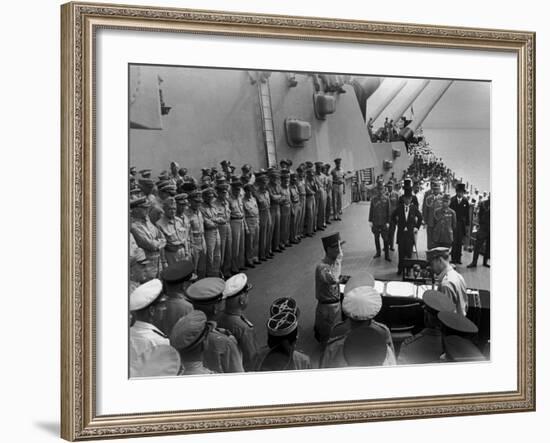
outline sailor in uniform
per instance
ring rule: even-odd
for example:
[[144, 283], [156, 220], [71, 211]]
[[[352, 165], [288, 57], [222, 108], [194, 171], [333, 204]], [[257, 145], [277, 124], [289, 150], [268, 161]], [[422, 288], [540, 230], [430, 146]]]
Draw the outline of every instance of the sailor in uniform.
[[211, 325], [207, 320], [206, 315], [201, 311], [195, 310], [178, 320], [174, 327], [170, 336], [170, 343], [178, 352], [181, 359], [183, 368], [179, 375], [190, 375], [211, 374], [215, 372], [205, 366], [204, 359], [205, 341], [211, 331]]
[[333, 214], [334, 220], [341, 220], [342, 210], [343, 195], [345, 194], [345, 173], [341, 165], [342, 159], [337, 157], [334, 161], [335, 165], [331, 172], [333, 182], [332, 191], [333, 195], [332, 199], [333, 205]]
[[333, 368], [355, 366], [396, 365], [395, 353], [390, 331], [386, 326], [373, 320], [382, 307], [382, 298], [379, 292], [370, 286], [360, 286], [353, 289], [346, 294], [342, 303], [342, 309], [347, 318], [343, 323], [334, 328], [341, 332], [329, 340], [321, 358], [320, 368]]
[[217, 327], [216, 319], [223, 309], [223, 292], [225, 289], [225, 282], [221, 278], [211, 277], [196, 281], [187, 290], [187, 296], [193, 305], [195, 310], [199, 310], [205, 313], [210, 325], [210, 331], [205, 339], [204, 350], [204, 358], [205, 366], [214, 371], [219, 373], [240, 372], [244, 372], [242, 361], [242, 355], [239, 349], [236, 338], [228, 330]]
[[255, 367], [257, 371], [269, 371], [292, 370], [311, 369], [311, 362], [308, 356], [300, 351], [296, 350], [296, 344], [298, 336], [298, 320], [296, 315], [290, 311], [283, 311], [271, 316], [267, 323], [268, 336], [267, 345], [259, 350]]
[[429, 290], [424, 292], [422, 299], [424, 303], [424, 329], [412, 337], [405, 339], [401, 345], [397, 362], [399, 364], [415, 364], [438, 363], [443, 352], [441, 325], [437, 317], [439, 312], [448, 311], [454, 311], [455, 307], [451, 300], [442, 293], [434, 290]]
[[325, 256], [321, 262], [317, 265], [315, 273], [315, 289], [317, 304], [315, 316], [314, 332], [316, 338], [321, 344], [323, 348], [330, 336], [330, 332], [334, 325], [339, 319], [341, 314], [340, 293], [339, 287], [343, 254], [341, 247], [345, 242], [341, 241], [339, 232], [322, 238], [323, 247], [325, 252]]
[[455, 311], [465, 316], [467, 314], [469, 301], [468, 296], [466, 291], [467, 287], [464, 279], [449, 263], [449, 249], [444, 247], [437, 247], [427, 251], [427, 258], [433, 271], [436, 276], [437, 290], [441, 292], [451, 300], [455, 307]]
[[155, 302], [159, 297], [162, 291], [162, 282], [156, 278], [141, 285], [130, 294], [129, 308], [135, 320], [134, 324], [130, 328], [130, 377], [140, 376], [142, 367], [150, 358], [155, 347], [170, 345], [168, 337], [153, 324], [156, 310]]
[[245, 313], [249, 300], [249, 293], [253, 287], [248, 282], [248, 277], [244, 273], [240, 273], [233, 276], [225, 282], [225, 288], [223, 292], [223, 297], [225, 301], [225, 309], [218, 318], [218, 326], [231, 332], [236, 339], [243, 356], [243, 366], [246, 371], [252, 370], [257, 356], [258, 349], [255, 337], [255, 332], [254, 325], [246, 318]]

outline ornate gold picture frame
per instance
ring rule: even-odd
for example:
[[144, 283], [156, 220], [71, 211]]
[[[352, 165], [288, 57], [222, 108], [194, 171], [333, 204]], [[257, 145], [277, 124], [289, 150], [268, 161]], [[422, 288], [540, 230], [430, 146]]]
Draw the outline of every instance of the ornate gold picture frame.
[[[62, 295], [61, 436], [68, 440], [205, 432], [418, 418], [529, 411], [535, 410], [535, 34], [531, 32], [356, 21], [335, 19], [258, 15], [254, 14], [79, 3], [64, 4], [61, 9], [62, 25], [62, 116], [62, 178], [62, 232]], [[98, 29], [166, 32], [323, 41], [337, 43], [363, 43], [432, 48], [469, 49], [514, 53], [517, 57], [518, 74], [517, 121], [518, 196], [517, 233], [517, 389], [513, 391], [373, 400], [344, 401], [183, 411], [167, 411], [143, 414], [97, 415], [96, 408], [95, 332], [96, 250], [95, 214], [96, 210], [95, 121], [95, 36]]]

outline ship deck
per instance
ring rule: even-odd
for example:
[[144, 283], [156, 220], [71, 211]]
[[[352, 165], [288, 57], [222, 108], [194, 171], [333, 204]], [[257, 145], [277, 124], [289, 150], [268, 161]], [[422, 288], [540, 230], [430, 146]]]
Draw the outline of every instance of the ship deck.
[[[317, 363], [319, 352], [319, 346], [313, 335], [313, 327], [316, 307], [314, 283], [314, 274], [316, 265], [324, 256], [320, 237], [339, 231], [346, 243], [343, 247], [344, 253], [342, 274], [353, 276], [366, 271], [373, 275], [375, 279], [386, 280], [402, 280], [397, 274], [397, 246], [392, 254], [392, 263], [385, 261], [383, 257], [374, 259], [375, 249], [373, 236], [370, 231], [368, 220], [369, 202], [352, 203], [345, 209], [342, 221], [334, 222], [324, 231], [320, 231], [312, 238], [305, 238], [299, 244], [286, 249], [283, 253], [276, 254], [274, 258], [246, 272], [254, 288], [250, 294], [249, 305], [246, 315], [255, 326], [259, 345], [266, 344], [267, 335], [265, 326], [268, 319], [269, 307], [275, 299], [286, 296], [295, 298], [300, 309], [298, 348], [310, 356], [313, 364]], [[463, 276], [469, 288], [490, 290], [490, 269], [481, 266], [481, 256], [477, 268], [469, 269], [465, 266], [471, 261], [471, 253], [463, 252], [462, 265], [458, 265], [457, 269]], [[425, 229], [420, 229], [418, 236], [419, 257], [425, 258], [426, 233]]]

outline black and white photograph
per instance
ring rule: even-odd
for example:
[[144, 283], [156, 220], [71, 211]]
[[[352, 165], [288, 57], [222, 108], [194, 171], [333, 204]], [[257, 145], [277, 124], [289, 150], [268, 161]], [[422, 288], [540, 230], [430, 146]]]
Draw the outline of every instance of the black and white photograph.
[[129, 347], [129, 378], [271, 371], [317, 370], [355, 367], [450, 364], [460, 362], [490, 362], [491, 170], [491, 82], [472, 79], [415, 78], [349, 73], [265, 71], [196, 66], [128, 65], [128, 159], [129, 262], [128, 305]]

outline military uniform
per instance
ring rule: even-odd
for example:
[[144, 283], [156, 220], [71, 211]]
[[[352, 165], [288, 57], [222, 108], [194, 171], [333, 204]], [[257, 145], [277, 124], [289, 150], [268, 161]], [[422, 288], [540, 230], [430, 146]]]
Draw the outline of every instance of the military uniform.
[[182, 219], [176, 216], [172, 220], [163, 214], [156, 224], [156, 226], [162, 233], [167, 242], [164, 249], [167, 265], [171, 265], [174, 263], [190, 258], [189, 249], [189, 232]]
[[332, 176], [328, 173], [328, 169], [326, 169], [325, 180], [326, 205], [325, 220], [325, 224], [330, 223], [330, 218], [333, 213], [333, 180]]
[[136, 219], [132, 221], [131, 228], [131, 232], [135, 239], [138, 246], [143, 249], [149, 262], [147, 265], [147, 272], [149, 276], [158, 277], [164, 266], [164, 246], [166, 245], [166, 241], [160, 230], [147, 218], [143, 219]]
[[434, 248], [433, 231], [436, 222], [435, 215], [436, 211], [442, 208], [442, 194], [436, 194], [430, 190], [424, 195], [424, 201], [422, 207], [422, 213], [423, 219], [426, 224], [427, 228], [427, 248], [430, 249]]
[[465, 316], [467, 316], [469, 300], [466, 291], [467, 287], [463, 277], [449, 265], [446, 269], [437, 276], [436, 280], [437, 286], [437, 290], [448, 296], [454, 304], [457, 312]]
[[401, 365], [412, 364], [440, 363], [440, 357], [443, 353], [442, 334], [439, 329], [431, 328], [425, 328], [417, 334], [404, 340], [401, 345], [397, 363]]
[[315, 198], [317, 211], [316, 212], [316, 224], [318, 230], [322, 230], [326, 227], [326, 223], [325, 219], [326, 215], [326, 179], [325, 175], [321, 172], [317, 172], [315, 176], [317, 187], [316, 194]]
[[[312, 369], [312, 365], [309, 357], [305, 354], [297, 350], [294, 350], [290, 359], [287, 365], [283, 370], [297, 370]], [[258, 350], [255, 366], [256, 371], [262, 371], [262, 364], [266, 359], [266, 357], [274, 350], [268, 346], [264, 346]]]
[[205, 276], [206, 272], [206, 244], [204, 236], [204, 220], [200, 209], [187, 208], [185, 213], [190, 223], [191, 228], [190, 237], [190, 251], [192, 260], [194, 265], [195, 273], [201, 278]]
[[455, 212], [451, 209], [442, 207], [434, 213], [434, 224], [432, 234], [432, 242], [435, 247], [440, 246], [450, 248], [453, 243], [453, 236], [457, 225]]
[[282, 185], [280, 189], [281, 197], [279, 201], [280, 209], [280, 247], [283, 248], [290, 244], [290, 233], [291, 211], [291, 202], [290, 189], [287, 183], [286, 187]]
[[369, 214], [369, 221], [372, 225], [371, 229], [375, 239], [376, 253], [376, 257], [380, 256], [381, 252], [380, 237], [382, 237], [384, 247], [384, 251], [386, 259], [389, 259], [389, 254], [388, 231], [391, 219], [390, 206], [390, 201], [386, 193], [381, 190], [375, 194], [371, 200]]
[[290, 218], [290, 243], [298, 243], [299, 238], [300, 226], [301, 214], [300, 197], [299, 190], [297, 184], [291, 183], [289, 188], [290, 192], [291, 211]]
[[271, 241], [271, 252], [278, 252], [281, 250], [280, 247], [280, 206], [281, 192], [280, 187], [277, 183], [271, 182], [266, 186], [269, 192], [270, 202], [271, 228], [269, 237]]
[[326, 257], [321, 263], [317, 265], [315, 273], [315, 286], [317, 305], [315, 317], [314, 332], [318, 341], [325, 343], [329, 338], [331, 330], [341, 316], [339, 281], [341, 273], [341, 259], [333, 262]]
[[343, 195], [345, 191], [345, 173], [343, 169], [339, 166], [332, 169], [331, 173], [333, 181], [333, 199], [332, 197], [333, 205], [333, 215], [335, 220], [340, 220], [341, 218], [342, 211]]
[[315, 181], [312, 177], [306, 179], [305, 184], [306, 201], [305, 216], [305, 233], [307, 236], [311, 236], [315, 230], [315, 201], [316, 185]]
[[299, 196], [300, 208], [300, 216], [298, 221], [297, 219], [297, 234], [301, 239], [304, 235], [304, 227], [306, 208], [306, 192], [305, 177], [298, 177], [297, 186]]
[[217, 212], [218, 222], [217, 226], [220, 238], [220, 267], [224, 276], [229, 276], [231, 272], [232, 236], [230, 222], [230, 216], [231, 212], [228, 200], [223, 201], [216, 199], [213, 204]]
[[239, 269], [244, 267], [245, 258], [245, 230], [244, 209], [241, 195], [235, 196], [232, 194], [228, 198], [230, 210], [230, 220], [232, 236], [231, 269], [231, 273], [237, 273]]
[[247, 266], [253, 266], [254, 264], [259, 262], [259, 210], [257, 200], [252, 193], [248, 199], [246, 195], [243, 199], [243, 206], [245, 215], [245, 219], [248, 230], [245, 234], [245, 262]]
[[458, 196], [452, 196], [450, 204], [450, 209], [454, 210], [456, 215], [456, 228], [454, 232], [454, 236], [452, 250], [452, 261], [456, 263], [461, 263], [461, 259], [463, 240], [466, 235], [470, 219], [470, 204], [465, 196], [458, 200]]
[[165, 334], [152, 324], [137, 320], [130, 329], [130, 343], [129, 347], [130, 361], [130, 377], [134, 377], [139, 376], [139, 369], [143, 362], [144, 358], [153, 351], [154, 348], [162, 346], [170, 345], [169, 339]]
[[270, 199], [269, 191], [260, 189], [256, 191], [256, 196], [259, 213], [259, 259], [264, 260], [271, 255], [271, 244], [269, 235], [271, 228]]
[[218, 221], [221, 221], [219, 217], [218, 209], [214, 206], [213, 202], [209, 203], [204, 202], [200, 209], [204, 223], [204, 234], [206, 246], [206, 276], [211, 277], [216, 277], [220, 275], [221, 253], [221, 240], [218, 228]]
[[225, 312], [220, 315], [218, 322], [219, 326], [231, 332], [236, 339], [240, 349], [242, 352], [242, 360], [244, 369], [248, 371], [253, 369], [255, 360], [256, 360], [258, 351], [255, 336], [254, 325], [242, 314], [230, 314]]

